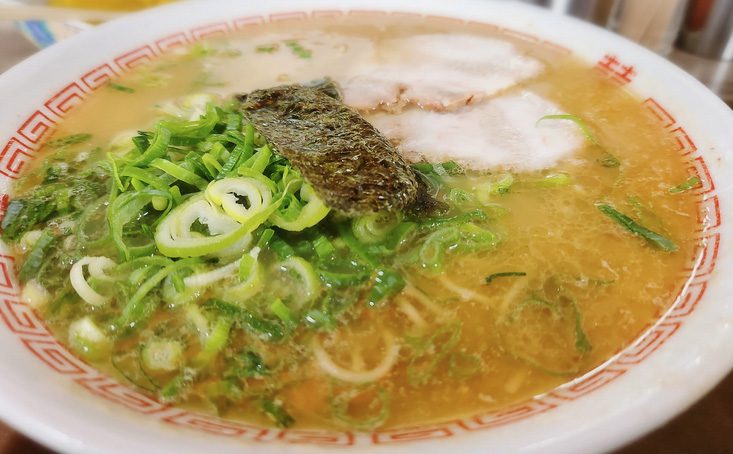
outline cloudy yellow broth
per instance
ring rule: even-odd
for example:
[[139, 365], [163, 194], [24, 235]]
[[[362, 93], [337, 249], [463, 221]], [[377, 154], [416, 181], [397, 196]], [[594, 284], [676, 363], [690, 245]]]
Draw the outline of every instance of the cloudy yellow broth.
[[[239, 335], [230, 348], [256, 348], [267, 362], [280, 364], [274, 373], [281, 386], [279, 396], [300, 428], [341, 428], [350, 424], [334, 414], [334, 395], [346, 393], [352, 398], [344, 410], [356, 420], [379, 416], [388, 395], [390, 411], [380, 429], [434, 422], [503, 408], [547, 392], [593, 369], [627, 346], [671, 304], [684, 279], [683, 269], [695, 246], [696, 215], [694, 197], [689, 193], [671, 194], [668, 189], [688, 179], [688, 170], [670, 138], [643, 107], [639, 98], [591, 69], [588, 64], [551, 49], [503, 36], [497, 37], [513, 41], [520, 49], [544, 62], [548, 68], [538, 77], [511, 89], [529, 88], [589, 123], [600, 143], [622, 163], [617, 169], [599, 165], [602, 149], [589, 143], [572, 157], [543, 172], [518, 174], [509, 193], [493, 196], [495, 215], [490, 225], [502, 240], [495, 250], [453, 258], [440, 276], [412, 270], [410, 283], [428, 298], [405, 291], [378, 309], [357, 305], [345, 322], [332, 332], [320, 333], [304, 330], [284, 343], [270, 343]], [[59, 124], [56, 137], [87, 131], [95, 136], [85, 149], [100, 146], [99, 159], [110, 140], [124, 130], [150, 130], [166, 102], [197, 92], [226, 94], [337, 75], [359, 60], [360, 48], [332, 39], [333, 34], [375, 40], [426, 32], [456, 33], [458, 25], [436, 19], [384, 18], [376, 26], [368, 19], [353, 18], [295, 21], [261, 26], [165, 56], [116, 80], [117, 84], [134, 89], [134, 93], [103, 87]], [[339, 365], [357, 370], [373, 368], [386, 353], [385, 332], [401, 347], [397, 364], [375, 384], [364, 387], [348, 385], [327, 376], [312, 354], [314, 336]], [[181, 405], [226, 417], [270, 424], [253, 402], [222, 403], [211, 397], [212, 379], [198, 383]], [[670, 253], [658, 250], [601, 214], [595, 205], [606, 201], [677, 243], [679, 251]], [[308, 59], [297, 60], [285, 46], [272, 54], [256, 50], [259, 45], [316, 35], [323, 37]], [[51, 328], [63, 342], [74, 310], [46, 316]], [[570, 175], [573, 184], [547, 188], [537, 181], [557, 171]], [[451, 178], [452, 185], [469, 189], [486, 176], [471, 173]], [[590, 348], [583, 352], [576, 345], [575, 309]], [[478, 25], [460, 25], [460, 33], [497, 36]], [[127, 383], [127, 379], [106, 360], [94, 365]], [[499, 272], [521, 272], [527, 275], [500, 277], [487, 284], [484, 278]], [[139, 336], [115, 344], [118, 351], [136, 347]], [[555, 310], [526, 301], [560, 301], [565, 301]], [[185, 323], [174, 315], [157, 314], [158, 319], [171, 316], [173, 325]], [[126, 370], [125, 375], [140, 379], [138, 371]], [[30, 176], [23, 185], [30, 187], [37, 181]], [[250, 390], [264, 385], [253, 379]], [[153, 374], [154, 381], [171, 377]], [[433, 346], [424, 347], [432, 335]]]

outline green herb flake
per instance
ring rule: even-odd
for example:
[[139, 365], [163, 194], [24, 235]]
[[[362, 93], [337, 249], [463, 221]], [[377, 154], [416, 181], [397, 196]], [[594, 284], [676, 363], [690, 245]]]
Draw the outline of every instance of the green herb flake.
[[525, 276], [528, 274], [524, 272], [517, 272], [511, 271], [509, 272], [502, 272], [494, 273], [490, 275], [485, 278], [485, 284], [491, 284], [496, 278], [518, 276], [518, 277]]
[[686, 181], [676, 186], [669, 188], [668, 192], [671, 194], [676, 194], [688, 191], [697, 187], [701, 185], [701, 179], [697, 176], [690, 176]]
[[674, 252], [678, 250], [678, 246], [673, 242], [662, 235], [648, 229], [624, 214], [618, 211], [610, 205], [601, 203], [596, 205], [599, 210], [608, 217], [632, 233], [645, 239], [654, 246], [666, 252]]
[[135, 93], [136, 90], [130, 87], [116, 83], [112, 82], [111, 81], [108, 85], [109, 88], [118, 91], [130, 94]]
[[269, 45], [260, 45], [255, 48], [256, 52], [262, 53], [266, 53], [271, 54], [279, 50], [279, 44], [275, 43], [273, 43]]
[[610, 168], [618, 167], [620, 166], [620, 162], [617, 157], [608, 152], [604, 152], [604, 154], [598, 161], [602, 166]]
[[79, 133], [47, 141], [46, 145], [52, 148], [60, 148], [66, 146], [77, 144], [89, 141], [92, 137], [92, 135], [87, 133]]
[[583, 328], [582, 321], [582, 315], [579, 308], [577, 304], [574, 300], [571, 300], [574, 316], [575, 342], [575, 346], [578, 351], [583, 355], [587, 354], [592, 350], [592, 346]]
[[285, 42], [286, 46], [291, 49], [294, 54], [300, 58], [305, 59], [310, 59], [312, 55], [311, 51], [303, 47], [301, 44], [294, 40], [290, 40]]

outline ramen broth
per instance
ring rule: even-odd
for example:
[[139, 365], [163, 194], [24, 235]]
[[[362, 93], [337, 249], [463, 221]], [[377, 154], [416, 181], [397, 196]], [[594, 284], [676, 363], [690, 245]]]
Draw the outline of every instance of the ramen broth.
[[[418, 162], [417, 169], [434, 178], [434, 197], [451, 206], [444, 218], [483, 211], [470, 225], [493, 236], [490, 244], [472, 249], [451, 243], [437, 243], [443, 262], [419, 259], [430, 232], [414, 237], [383, 261], [404, 278], [404, 286], [373, 305], [367, 295], [380, 278], [364, 263], [367, 277], [334, 294], [328, 323], [318, 318], [331, 285], [323, 274], [317, 297], [297, 308], [298, 293], [308, 293], [270, 241], [257, 258], [266, 271], [265, 302], [229, 301], [221, 280], [181, 302], [165, 300], [162, 280], [144, 299], [156, 301], [148, 315], [124, 331], [112, 322], [124, 308], [114, 299], [99, 305], [87, 304], [69, 284], [69, 268], [83, 256], [105, 256], [116, 263], [123, 263], [113, 246], [79, 246], [75, 225], [84, 206], [51, 224], [71, 226], [51, 247], [66, 252], [47, 265], [32, 278], [34, 288], [24, 291], [58, 338], [100, 369], [154, 397], [224, 417], [307, 428], [383, 429], [449, 419], [502, 408], [546, 392], [593, 369], [629, 344], [670, 305], [683, 282], [685, 264], [695, 245], [696, 213], [694, 199], [682, 182], [695, 183], [674, 144], [635, 97], [583, 63], [557, 50], [493, 33], [478, 25], [461, 25], [461, 34], [510, 42], [518, 53], [542, 63], [541, 71], [468, 104], [476, 105], [526, 89], [558, 107], [562, 115], [573, 115], [592, 131], [593, 140], [586, 139], [569, 117], [543, 119], [538, 125], [567, 128], [580, 146], [544, 168], [527, 170], [520, 161], [485, 169], [466, 160], [435, 168]], [[91, 134], [79, 143], [55, 143], [17, 185], [13, 197], [20, 198], [48, 180], [48, 170], [58, 156], [82, 171], [97, 162], [121, 158], [114, 146], [138, 131], [155, 131], [156, 122], [190, 108], [192, 93], [220, 95], [213, 103], [224, 106], [229, 95], [291, 83], [304, 83], [327, 76], [342, 84], [349, 104], [348, 80], [363, 67], [368, 48], [382, 41], [426, 34], [457, 33], [457, 25], [437, 19], [384, 17], [378, 26], [359, 18], [297, 21], [253, 27], [248, 31], [176, 51], [131, 72], [100, 89], [59, 124], [52, 139]], [[342, 227], [356, 223], [332, 213], [320, 224], [300, 232], [282, 232], [273, 226], [276, 238], [294, 248], [294, 255], [316, 264], [320, 253], [300, 246], [324, 236], [346, 260], [361, 261], [344, 242]], [[86, 316], [108, 343], [102, 355], [70, 336], [70, 327]], [[637, 224], [673, 242], [676, 249], [665, 250], [651, 239], [631, 233], [613, 214], [624, 213]], [[229, 306], [242, 307], [283, 331], [280, 339], [265, 335]], [[388, 107], [378, 105], [360, 110], [366, 119], [422, 108], [415, 105]], [[12, 242], [22, 264], [29, 259], [39, 233]], [[205, 363], [200, 360], [206, 337], [223, 336], [225, 342]], [[140, 276], [127, 277], [132, 292], [161, 268], [140, 267]], [[193, 273], [216, 269], [233, 260], [204, 258]], [[88, 278], [98, 293], [113, 292], [111, 284]], [[99, 178], [106, 194], [113, 183], [112, 169]], [[148, 208], [137, 219], [142, 225], [158, 212]], [[599, 203], [615, 208], [611, 215], [599, 209]], [[440, 143], [449, 157], [453, 142]], [[211, 299], [228, 301], [229, 307], [210, 303]], [[289, 306], [284, 314], [274, 300]], [[399, 150], [401, 138], [390, 136]], [[100, 232], [107, 218], [99, 216]], [[421, 158], [402, 150], [412, 160]]]

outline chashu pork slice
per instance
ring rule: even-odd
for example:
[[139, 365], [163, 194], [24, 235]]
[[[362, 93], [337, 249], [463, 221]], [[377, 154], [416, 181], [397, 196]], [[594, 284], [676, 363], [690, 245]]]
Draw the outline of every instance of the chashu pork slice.
[[345, 103], [362, 111], [378, 109], [397, 112], [407, 105], [413, 105], [434, 110], [449, 110], [477, 102], [509, 88], [542, 72], [545, 66], [539, 61], [524, 54], [509, 42], [491, 38], [464, 34], [425, 34], [379, 41], [370, 55], [344, 75], [337, 77], [343, 88]]
[[392, 141], [398, 144], [398, 148], [405, 158], [411, 161], [443, 162], [453, 160], [470, 169], [483, 170], [508, 169], [518, 171], [540, 170], [552, 167], [561, 160], [569, 157], [583, 145], [584, 138], [572, 122], [557, 120], [538, 121], [542, 116], [563, 113], [557, 105], [530, 91], [523, 90], [452, 111], [440, 112], [412, 108], [397, 114], [377, 113], [369, 116], [368, 120]]

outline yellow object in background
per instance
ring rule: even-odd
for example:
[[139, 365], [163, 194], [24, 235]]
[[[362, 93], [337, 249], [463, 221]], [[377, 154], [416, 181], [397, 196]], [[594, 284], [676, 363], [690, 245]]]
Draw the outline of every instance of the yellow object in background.
[[77, 8], [98, 9], [110, 10], [129, 11], [147, 8], [162, 4], [171, 2], [173, 0], [49, 0], [49, 6]]

